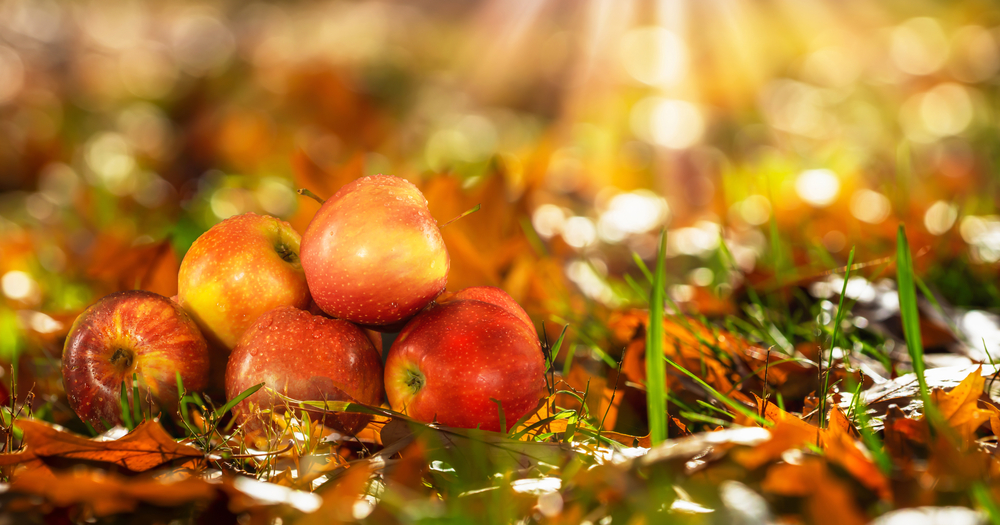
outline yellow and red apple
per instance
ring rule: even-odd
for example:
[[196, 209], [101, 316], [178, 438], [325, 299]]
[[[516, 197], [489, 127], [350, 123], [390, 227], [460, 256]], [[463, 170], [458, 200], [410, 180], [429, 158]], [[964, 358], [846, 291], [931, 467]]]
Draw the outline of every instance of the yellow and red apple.
[[378, 175], [358, 179], [344, 186], [323, 204], [307, 228], [302, 239], [302, 263], [313, 299], [322, 310], [332, 316], [390, 332], [423, 308], [445, 289], [450, 262], [438, 225], [429, 212], [426, 200], [417, 187], [408, 181], [394, 176]]
[[[288, 223], [274, 217], [248, 213], [229, 218], [211, 228], [194, 242], [181, 263], [178, 278], [178, 296], [180, 304], [189, 312], [210, 342], [221, 347], [226, 354], [233, 348], [247, 329], [262, 314], [280, 306], [309, 307], [309, 292], [299, 255], [301, 237]], [[224, 362], [217, 366], [224, 368]]]
[[[62, 360], [62, 375], [70, 406], [81, 418], [97, 428], [121, 423], [121, 390], [123, 381], [127, 383], [126, 393], [130, 403], [153, 401], [162, 409], [169, 410], [176, 406], [178, 397], [176, 376], [178, 372], [186, 389], [201, 390], [206, 386], [209, 368], [209, 359], [206, 341], [193, 321], [179, 305], [170, 299], [148, 291], [135, 290], [109, 294], [80, 314], [73, 324], [66, 340]], [[138, 380], [141, 400], [132, 399], [133, 373]]]

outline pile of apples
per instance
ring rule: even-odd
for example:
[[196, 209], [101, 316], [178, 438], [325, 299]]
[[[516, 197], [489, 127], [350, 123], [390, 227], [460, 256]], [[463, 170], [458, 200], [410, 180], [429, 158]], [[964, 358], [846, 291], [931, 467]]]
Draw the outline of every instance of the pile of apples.
[[[495, 287], [476, 287], [445, 293], [450, 261], [438, 224], [431, 216], [425, 198], [411, 182], [392, 176], [377, 175], [354, 180], [325, 201], [301, 237], [289, 224], [277, 218], [249, 213], [222, 221], [198, 238], [184, 257], [178, 274], [178, 295], [172, 298], [141, 290], [114, 293], [93, 304], [76, 319], [67, 338], [63, 354], [62, 372], [70, 406], [84, 420], [98, 428], [121, 423], [121, 386], [137, 377], [142, 399], [132, 400], [132, 388], [125, 388], [131, 403], [155, 402], [162, 410], [174, 409], [178, 401], [178, 373], [186, 390], [223, 392], [230, 400], [255, 384], [266, 386], [233, 407], [233, 415], [248, 433], [274, 430], [283, 418], [299, 413], [283, 397], [305, 401], [350, 401], [378, 407], [386, 394], [390, 407], [418, 420], [459, 427], [501, 431], [501, 406], [507, 427], [536, 407], [544, 392], [545, 364], [538, 336], [528, 315], [509, 295]], [[322, 424], [341, 433], [354, 434], [366, 425], [367, 417], [352, 413], [326, 413]], [[382, 335], [399, 331], [382, 367]]]

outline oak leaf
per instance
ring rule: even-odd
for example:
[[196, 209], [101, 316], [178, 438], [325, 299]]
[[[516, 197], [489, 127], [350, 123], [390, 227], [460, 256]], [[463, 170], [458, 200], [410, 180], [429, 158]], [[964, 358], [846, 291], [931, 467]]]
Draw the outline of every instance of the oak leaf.
[[36, 470], [22, 473], [10, 485], [11, 492], [40, 496], [58, 507], [65, 507], [78, 504], [87, 505], [97, 517], [133, 511], [141, 502], [161, 507], [173, 507], [188, 503], [213, 499], [216, 495], [216, 489], [212, 484], [199, 478], [189, 478], [167, 483], [149, 478], [137, 479], [120, 477], [93, 470], [78, 470], [55, 474], [55, 478], [44, 472]]
[[0, 466], [24, 464], [40, 459], [53, 458], [111, 463], [133, 472], [143, 472], [170, 462], [199, 460], [205, 457], [202, 451], [192, 446], [175, 442], [157, 421], [145, 421], [130, 433], [119, 439], [111, 441], [101, 441], [90, 439], [68, 432], [60, 427], [34, 420], [21, 420], [16, 423], [23, 433], [24, 450], [10, 454], [0, 454]]
[[979, 408], [978, 401], [983, 391], [985, 379], [981, 374], [981, 366], [967, 376], [961, 383], [949, 391], [935, 389], [931, 394], [931, 398], [944, 420], [957, 432], [963, 443], [969, 443], [974, 440], [977, 429], [983, 424], [990, 420], [991, 411]]

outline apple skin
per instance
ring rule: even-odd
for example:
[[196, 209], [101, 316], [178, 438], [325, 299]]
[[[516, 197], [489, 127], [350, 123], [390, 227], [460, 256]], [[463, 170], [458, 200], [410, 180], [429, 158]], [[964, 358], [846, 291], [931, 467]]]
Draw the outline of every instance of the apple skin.
[[[369, 339], [381, 358], [383, 350], [383, 342], [382, 333], [378, 331], [370, 329], [364, 326], [359, 326], [361, 329]], [[333, 319], [329, 315], [324, 312], [311, 300], [307, 311], [311, 314], [325, 317]]]
[[[140, 402], [145, 404], [148, 396], [164, 410], [174, 409], [178, 399], [176, 372], [180, 373], [185, 390], [197, 391], [206, 387], [209, 369], [209, 358], [206, 341], [189, 315], [176, 302], [152, 292], [134, 290], [114, 293], [103, 298], [79, 315], [72, 326], [66, 340], [62, 358], [62, 375], [70, 406], [81, 418], [96, 428], [104, 428], [102, 420], [111, 425], [122, 424], [120, 399], [122, 380], [131, 385], [134, 372], [140, 385]], [[132, 388], [127, 388], [127, 395], [132, 403]]]
[[445, 289], [450, 261], [439, 227], [429, 212], [426, 199], [413, 183], [394, 176], [378, 175], [358, 179], [344, 186], [323, 204], [308, 226], [302, 238], [302, 263], [313, 299], [326, 314], [384, 331], [391, 331], [423, 308]]
[[534, 331], [534, 325], [530, 318], [523, 308], [515, 301], [503, 290], [497, 287], [485, 286], [479, 287], [469, 287], [453, 293], [446, 292], [437, 298], [434, 302], [441, 304], [461, 300], [476, 300], [493, 304], [502, 308], [523, 321]]
[[[350, 322], [317, 315], [291, 307], [280, 307], [264, 314], [248, 329], [230, 356], [226, 372], [226, 391], [228, 399], [232, 399], [248, 388], [260, 383], [267, 385], [233, 407], [234, 418], [252, 435], [270, 426], [270, 418], [252, 409], [251, 405], [262, 408], [276, 407], [276, 411], [285, 412], [284, 401], [267, 389], [271, 389], [293, 399], [319, 401], [349, 401], [376, 406], [382, 403], [382, 362], [371, 341], [361, 329]], [[324, 425], [342, 433], [355, 434], [371, 419], [368, 415], [340, 413], [323, 416]], [[315, 421], [317, 414], [310, 414]]]
[[[223, 358], [235, 346], [245, 331], [261, 314], [280, 306], [309, 307], [308, 287], [299, 257], [300, 236], [288, 223], [274, 217], [248, 213], [229, 218], [212, 227], [194, 242], [181, 263], [178, 278], [178, 296], [181, 304], [190, 314], [213, 346], [219, 347]], [[212, 367], [223, 369], [225, 361], [220, 359], [221, 363]]]
[[[461, 291], [443, 302], [430, 306], [409, 322], [394, 342], [388, 354], [385, 373], [385, 388], [391, 407], [416, 419], [456, 427], [501, 431], [498, 405], [490, 399], [501, 401], [508, 429], [520, 418], [535, 408], [545, 389], [545, 362], [538, 337], [526, 314], [522, 317], [503, 306], [472, 298], [461, 298]], [[496, 291], [507, 297], [500, 302], [517, 304], [499, 289], [471, 290], [466, 296], [496, 299]]]

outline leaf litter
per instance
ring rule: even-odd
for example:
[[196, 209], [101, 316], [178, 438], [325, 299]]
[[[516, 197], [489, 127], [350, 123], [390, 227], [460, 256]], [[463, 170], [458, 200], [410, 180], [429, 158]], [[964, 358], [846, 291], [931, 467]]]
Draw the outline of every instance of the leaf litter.
[[[928, 418], [906, 340], [907, 323], [891, 300], [896, 285], [879, 278], [879, 266], [862, 267], [845, 281], [834, 275], [778, 281], [764, 269], [744, 276], [732, 294], [723, 297], [702, 289], [680, 304], [667, 297], [662, 321], [666, 439], [654, 445], [648, 412], [647, 351], [650, 315], [646, 308], [652, 280], [638, 277], [608, 284], [632, 299], [616, 309], [573, 295], [560, 265], [560, 246], [535, 248], [518, 218], [525, 211], [499, 201], [508, 191], [501, 167], [470, 189], [443, 175], [425, 189], [440, 206], [433, 212], [443, 221], [482, 202], [482, 210], [447, 227], [457, 282], [502, 285], [533, 314], [546, 313], [546, 328], [570, 326], [552, 361], [548, 397], [507, 435], [418, 422], [384, 407], [287, 401], [312, 415], [305, 421], [287, 421], [280, 438], [263, 450], [248, 442], [207, 399], [190, 399], [191, 415], [167, 414], [92, 439], [76, 434], [87, 429], [57, 412], [19, 416], [11, 433], [12, 452], [0, 455], [0, 468], [8, 482], [0, 500], [5, 512], [31, 522], [62, 515], [72, 522], [111, 520], [124, 515], [162, 519], [300, 523], [419, 522], [448, 517], [458, 521], [554, 523], [610, 522], [761, 523], [793, 519], [817, 524], [953, 520], [982, 520], [991, 516], [988, 503], [1000, 493], [997, 435], [1000, 428], [997, 370], [973, 343], [976, 336], [992, 341], [989, 312], [952, 307], [941, 297], [919, 293], [917, 330], [926, 349], [924, 379], [938, 416]], [[81, 275], [103, 290], [141, 285], [168, 293], [177, 258], [168, 242], [131, 246], [121, 233], [110, 232]], [[359, 159], [333, 174], [302, 156], [294, 164], [298, 177], [325, 196], [340, 184], [325, 180], [352, 180], [363, 167]], [[323, 411], [361, 411], [373, 418], [357, 437], [334, 435], [316, 423]], [[25, 400], [23, 388], [11, 388], [5, 422]], [[33, 368], [25, 368], [18, 381], [49, 389]], [[830, 324], [838, 315], [848, 327], [833, 346]], [[808, 317], [795, 319], [786, 299], [796, 294]], [[49, 310], [49, 318], [68, 326], [74, 311]], [[59, 333], [36, 335], [44, 345], [57, 346]], [[844, 313], [822, 303], [835, 301], [844, 290]], [[298, 221], [311, 215], [307, 203]], [[69, 431], [46, 421], [72, 425]]]

